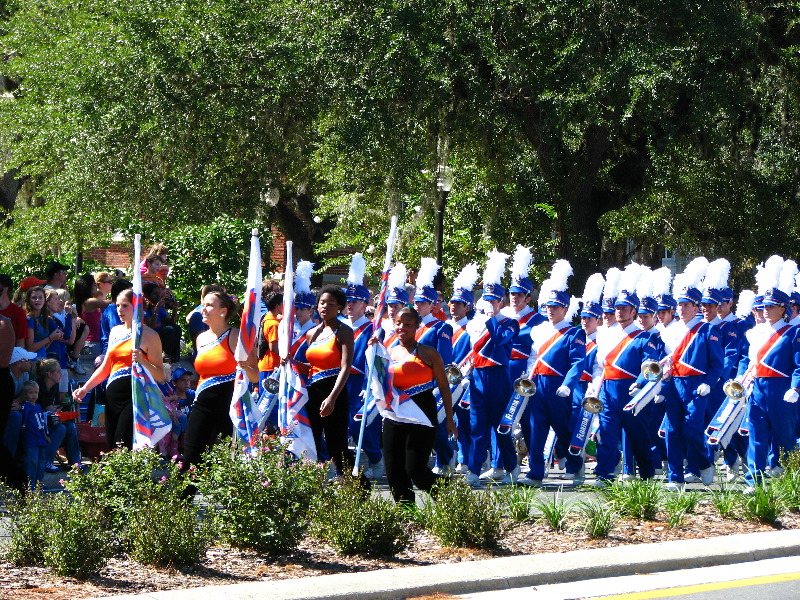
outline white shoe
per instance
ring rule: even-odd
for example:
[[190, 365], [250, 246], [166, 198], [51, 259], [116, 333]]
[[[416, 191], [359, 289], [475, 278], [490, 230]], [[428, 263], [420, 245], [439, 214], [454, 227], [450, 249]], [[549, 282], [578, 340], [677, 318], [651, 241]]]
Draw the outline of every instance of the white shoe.
[[530, 478], [526, 475], [527, 476], [520, 477], [514, 482], [518, 485], [521, 485], [529, 487], [533, 487], [537, 488], [542, 487], [542, 480], [535, 480]]
[[560, 470], [564, 470], [566, 467], [567, 462], [567, 458], [565, 457], [558, 457], [555, 459], [556, 467]]
[[505, 477], [503, 479], [501, 483], [505, 485], [516, 484], [520, 478], [521, 470], [519, 466], [517, 466], [511, 471], [506, 471]]
[[87, 373], [85, 369], [80, 363], [79, 361], [75, 361], [73, 366], [71, 368], [74, 372], [80, 375], [86, 375]]
[[700, 477], [703, 484], [707, 486], [711, 485], [713, 483], [716, 469], [714, 463], [710, 467], [701, 470]]
[[371, 479], [379, 479], [383, 476], [384, 472], [384, 463], [382, 458], [378, 462], [374, 463], [370, 463], [369, 468], [371, 472]]
[[630, 480], [634, 478], [635, 477], [629, 474], [624, 474], [620, 477], [622, 481], [626, 481]]
[[726, 482], [731, 483], [738, 479], [739, 474], [740, 460], [737, 458], [736, 462], [732, 465], [726, 465], [727, 474], [726, 477]]
[[686, 473], [684, 477], [685, 481], [685, 483], [699, 483], [702, 481], [701, 478], [695, 475], [690, 473]]
[[775, 466], [770, 469], [769, 476], [772, 478], [776, 478], [781, 476], [784, 472], [784, 471], [783, 467], [779, 466]]
[[451, 471], [449, 466], [447, 466], [437, 467], [439, 466], [432, 468], [432, 472], [436, 475], [442, 476], [449, 475]]
[[670, 492], [680, 492], [684, 491], [685, 484], [674, 482], [669, 482], [664, 485], [664, 490]]
[[501, 481], [505, 478], [506, 474], [506, 470], [499, 468], [491, 468], [480, 475], [479, 480], [486, 480]]
[[743, 488], [742, 493], [745, 495], [752, 495], [755, 491], [755, 490], [754, 486], [747, 486]]
[[611, 484], [611, 480], [601, 479], [596, 479], [598, 478], [592, 480], [585, 483], [587, 487], [599, 488], [603, 488]]
[[454, 472], [456, 474], [461, 475], [465, 474], [469, 472], [469, 469], [467, 465], [463, 463], [459, 463], [455, 469]]
[[480, 481], [478, 476], [471, 472], [469, 472], [463, 476], [464, 480], [469, 486], [475, 487], [480, 485]]

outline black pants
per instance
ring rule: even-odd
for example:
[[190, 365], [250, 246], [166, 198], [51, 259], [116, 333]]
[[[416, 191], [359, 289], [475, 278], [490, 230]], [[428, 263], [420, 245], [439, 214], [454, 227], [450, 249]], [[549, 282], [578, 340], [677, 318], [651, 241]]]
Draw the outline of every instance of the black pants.
[[185, 471], [190, 466], [199, 463], [204, 452], [210, 448], [218, 436], [231, 437], [233, 430], [233, 425], [229, 414], [229, 410], [235, 382], [231, 381], [211, 386], [203, 390], [196, 398], [189, 416], [184, 442], [183, 466]]
[[132, 396], [132, 384], [130, 375], [117, 378], [106, 387], [105, 425], [108, 445], [110, 450], [114, 450], [119, 442], [130, 450], [133, 444], [133, 419]]
[[318, 452], [322, 445], [322, 437], [324, 433], [326, 446], [339, 474], [349, 474], [352, 470], [354, 458], [347, 445], [349, 417], [349, 402], [346, 388], [342, 390], [335, 402], [333, 411], [328, 417], [321, 417], [319, 413], [321, 404], [333, 390], [337, 377], [328, 377], [311, 384], [307, 388], [309, 398], [306, 407], [310, 425]]

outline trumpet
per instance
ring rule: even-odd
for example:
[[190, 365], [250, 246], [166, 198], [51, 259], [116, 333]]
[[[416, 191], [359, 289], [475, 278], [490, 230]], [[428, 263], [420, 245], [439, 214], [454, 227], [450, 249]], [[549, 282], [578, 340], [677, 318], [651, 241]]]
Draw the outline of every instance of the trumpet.
[[726, 381], [723, 385], [723, 391], [727, 397], [733, 400], [742, 400], [746, 395], [746, 391], [744, 385], [740, 382], [733, 379]]
[[604, 407], [604, 403], [594, 396], [585, 396], [582, 402], [582, 408], [588, 412], [594, 414], [598, 414], [603, 411]]
[[528, 397], [533, 396], [536, 392], [536, 385], [534, 381], [530, 379], [521, 377], [514, 381], [513, 386], [514, 392], [524, 397]]
[[445, 371], [448, 382], [451, 386], [453, 385], [457, 385], [463, 380], [464, 376], [463, 374], [457, 365], [452, 363], [445, 366]]
[[271, 376], [263, 381], [264, 390], [270, 394], [276, 394], [279, 390], [280, 385], [279, 382], [280, 370], [276, 369]]
[[660, 380], [663, 376], [663, 367], [659, 361], [648, 359], [643, 362], [641, 366], [641, 372], [647, 381], [655, 382]]

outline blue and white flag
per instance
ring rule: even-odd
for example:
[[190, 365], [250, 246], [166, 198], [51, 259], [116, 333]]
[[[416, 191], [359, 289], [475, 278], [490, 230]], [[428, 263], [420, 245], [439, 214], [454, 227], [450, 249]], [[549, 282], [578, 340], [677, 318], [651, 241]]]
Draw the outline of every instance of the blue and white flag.
[[366, 353], [367, 362], [371, 376], [370, 386], [371, 396], [382, 416], [398, 422], [433, 426], [422, 410], [406, 392], [397, 390], [393, 384], [393, 377], [388, 368], [391, 361], [388, 351], [382, 343], [376, 343], [369, 346]]
[[[247, 290], [245, 291], [238, 343], [234, 354], [237, 361], [246, 361], [254, 346], [261, 321], [261, 308], [260, 295], [262, 276], [260, 247], [257, 229], [252, 229], [251, 244], [247, 282]], [[235, 430], [238, 436], [246, 446], [252, 447], [256, 445], [260, 434], [261, 413], [252, 396], [248, 377], [243, 368], [237, 366], [233, 393], [229, 413]]]

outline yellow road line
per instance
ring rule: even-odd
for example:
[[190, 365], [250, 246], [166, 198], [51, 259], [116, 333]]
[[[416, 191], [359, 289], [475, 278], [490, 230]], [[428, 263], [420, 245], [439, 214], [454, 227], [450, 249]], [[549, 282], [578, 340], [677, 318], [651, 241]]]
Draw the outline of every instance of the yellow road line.
[[757, 585], [796, 580], [800, 579], [800, 572], [756, 577], [740, 580], [693, 585], [689, 586], [663, 589], [609, 596], [603, 597], [607, 600], [645, 600], [697, 593], [702, 592]]

